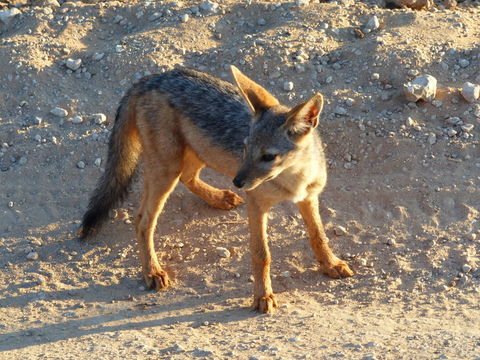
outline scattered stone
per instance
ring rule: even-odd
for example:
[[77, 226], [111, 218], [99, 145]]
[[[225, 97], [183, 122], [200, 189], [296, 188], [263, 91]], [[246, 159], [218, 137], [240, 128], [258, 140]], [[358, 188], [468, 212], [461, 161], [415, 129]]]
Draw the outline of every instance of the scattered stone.
[[469, 273], [472, 269], [472, 267], [468, 264], [464, 264], [462, 267], [462, 271], [464, 274]]
[[417, 123], [410, 117], [408, 117], [405, 122], [405, 125], [410, 127], [415, 125]]
[[427, 138], [427, 142], [431, 145], [435, 144], [437, 140], [436, 135], [434, 133], [430, 133], [432, 134], [429, 134]]
[[295, 2], [297, 6], [305, 6], [310, 4], [310, 0], [296, 0]]
[[356, 264], [360, 266], [366, 266], [367, 264], [367, 263], [366, 259], [362, 258], [356, 258], [355, 261]]
[[73, 122], [71, 123], [78, 124], [79, 124], [83, 122], [83, 118], [79, 115], [75, 115], [77, 116], [72, 117], [71, 121]]
[[206, 13], [209, 14], [216, 14], [219, 9], [219, 5], [216, 3], [210, 1], [206, 1], [200, 5], [200, 9]]
[[102, 113], [97, 113], [92, 115], [92, 120], [96, 123], [94, 124], [100, 125], [106, 122], [106, 115]]
[[477, 234], [475, 233], [470, 233], [468, 237], [470, 241], [475, 241], [477, 237]]
[[58, 117], [66, 117], [68, 115], [68, 111], [64, 109], [59, 107], [56, 107], [51, 110], [50, 111], [51, 114]]
[[343, 236], [343, 235], [347, 234], [347, 231], [345, 227], [338, 225], [339, 226], [335, 226], [334, 231], [335, 235], [339, 236]]
[[120, 45], [116, 45], [115, 47], [115, 51], [118, 53], [121, 53], [125, 51], [126, 49], [124, 45], [118, 44]]
[[345, 109], [345, 108], [341, 106], [337, 106], [336, 108], [335, 106], [334, 112], [335, 114], [343, 116], [347, 115], [348, 113], [347, 109]]
[[371, 78], [373, 80], [379, 80], [380, 76], [378, 73], [372, 73]]
[[79, 169], [83, 169], [87, 166], [86, 165], [84, 161], [78, 161], [80, 162], [76, 162], [78, 163], [76, 164]]
[[461, 94], [466, 101], [471, 103], [476, 101], [480, 96], [480, 85], [474, 84], [469, 82], [465, 82], [461, 90]]
[[154, 12], [153, 14], [149, 16], [148, 20], [151, 22], [155, 21], [162, 17], [162, 14], [158, 12]]
[[33, 261], [38, 260], [39, 256], [40, 255], [36, 252], [32, 251], [27, 254], [27, 259], [31, 261]]
[[18, 162], [19, 162], [20, 165], [25, 165], [27, 162], [27, 158], [25, 157], [21, 157]]
[[106, 54], [102, 53], [99, 53], [97, 52], [92, 55], [92, 59], [95, 61], [97, 61], [101, 60], [104, 56]]
[[434, 100], [436, 93], [437, 82], [436, 78], [430, 75], [421, 75], [423, 76], [418, 76], [411, 82], [404, 84], [404, 93], [408, 101], [417, 102], [415, 101], [421, 100], [430, 101]]
[[80, 59], [76, 59], [68, 58], [65, 63], [66, 67], [73, 71], [75, 71], [80, 68], [81, 64], [82, 64], [82, 60]]
[[292, 91], [294, 87], [294, 86], [293, 82], [286, 81], [285, 83], [284, 81], [283, 87], [285, 91]]
[[463, 58], [459, 60], [459, 63], [460, 67], [465, 68], [469, 66], [470, 65], [470, 61], [466, 59], [463, 59]]
[[229, 258], [231, 255], [230, 251], [227, 249], [223, 247], [218, 247], [217, 246], [216, 251], [219, 257], [224, 258]]
[[391, 246], [395, 246], [396, 244], [396, 243], [395, 239], [392, 238], [388, 238], [386, 242], [387, 245]]
[[376, 17], [378, 16], [372, 16], [367, 22], [364, 28], [365, 32], [369, 32], [377, 30], [380, 26], [380, 23], [378, 18]]
[[473, 130], [474, 126], [474, 124], [463, 124], [462, 126], [461, 124], [461, 129], [465, 132], [471, 132]]
[[197, 348], [192, 351], [192, 355], [195, 357], [207, 357], [213, 355], [213, 351]]
[[6, 25], [8, 25], [13, 18], [18, 15], [22, 12], [18, 9], [14, 7], [9, 9], [1, 11], [0, 12], [0, 21], [4, 23]]
[[41, 117], [36, 116], [34, 119], [34, 123], [37, 125], [40, 125], [42, 122], [43, 121]]
[[183, 14], [181, 17], [181, 22], [185, 23], [189, 21], [189, 17], [190, 18], [188, 14]]
[[102, 159], [100, 158], [96, 158], [94, 162], [95, 166], [99, 167], [101, 165], [102, 161]]
[[447, 134], [449, 137], [453, 137], [459, 133], [455, 130], [456, 129], [450, 128], [447, 130]]
[[433, 8], [434, 4], [434, 0], [389, 0], [388, 2], [396, 5], [400, 7], [405, 7], [410, 8], [415, 10], [428, 9], [426, 10]]
[[281, 277], [286, 278], [288, 278], [292, 275], [291, 274], [289, 271], [285, 271], [281, 273]]
[[266, 21], [264, 18], [260, 18], [258, 21], [258, 25], [261, 26], [265, 26], [267, 22]]

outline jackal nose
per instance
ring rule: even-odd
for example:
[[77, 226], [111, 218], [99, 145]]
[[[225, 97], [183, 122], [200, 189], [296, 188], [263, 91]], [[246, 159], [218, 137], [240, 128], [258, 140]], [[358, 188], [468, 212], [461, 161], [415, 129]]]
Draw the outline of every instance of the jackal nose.
[[245, 180], [241, 180], [237, 177], [236, 176], [233, 180], [233, 184], [238, 188], [242, 188], [245, 184]]

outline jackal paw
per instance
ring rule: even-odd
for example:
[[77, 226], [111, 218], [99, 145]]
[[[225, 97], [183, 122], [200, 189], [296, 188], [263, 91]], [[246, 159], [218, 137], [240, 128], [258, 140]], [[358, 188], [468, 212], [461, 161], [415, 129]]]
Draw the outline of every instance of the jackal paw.
[[155, 270], [148, 273], [149, 274], [144, 274], [144, 277], [147, 287], [156, 291], [164, 290], [170, 285], [170, 281], [167, 273], [163, 270]]
[[277, 307], [277, 302], [274, 294], [271, 294], [266, 296], [260, 297], [255, 297], [253, 305], [253, 309], [257, 310], [262, 313], [272, 313], [275, 307]]
[[223, 190], [223, 196], [219, 203], [217, 207], [221, 209], [228, 210], [232, 209], [236, 207], [244, 202], [243, 198], [236, 194], [236, 193], [229, 190]]
[[354, 273], [350, 268], [347, 263], [341, 260], [337, 260], [337, 261], [333, 263], [334, 264], [324, 268], [324, 273], [328, 276], [336, 279], [349, 277], [353, 275]]

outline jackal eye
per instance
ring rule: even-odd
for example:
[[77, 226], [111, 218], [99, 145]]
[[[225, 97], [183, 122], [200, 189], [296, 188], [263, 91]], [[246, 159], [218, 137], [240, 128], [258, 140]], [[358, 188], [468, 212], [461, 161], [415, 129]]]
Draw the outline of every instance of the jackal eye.
[[277, 156], [278, 155], [272, 154], [265, 154], [261, 156], [261, 161], [266, 162], [270, 162], [274, 160]]

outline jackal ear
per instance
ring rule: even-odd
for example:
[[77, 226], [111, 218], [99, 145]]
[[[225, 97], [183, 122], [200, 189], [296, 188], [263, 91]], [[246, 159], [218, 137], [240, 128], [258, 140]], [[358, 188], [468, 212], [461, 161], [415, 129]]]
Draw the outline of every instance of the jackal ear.
[[279, 105], [279, 101], [265, 89], [250, 79], [242, 73], [239, 69], [232, 65], [231, 66], [231, 70], [236, 83], [240, 90], [242, 94], [246, 100], [254, 114], [259, 114], [265, 111], [274, 106]]
[[287, 116], [287, 120], [284, 125], [284, 127], [291, 135], [304, 135], [317, 126], [319, 120], [319, 116], [323, 108], [324, 101], [322, 96], [319, 92], [311, 97], [308, 101], [299, 104], [290, 110]]

